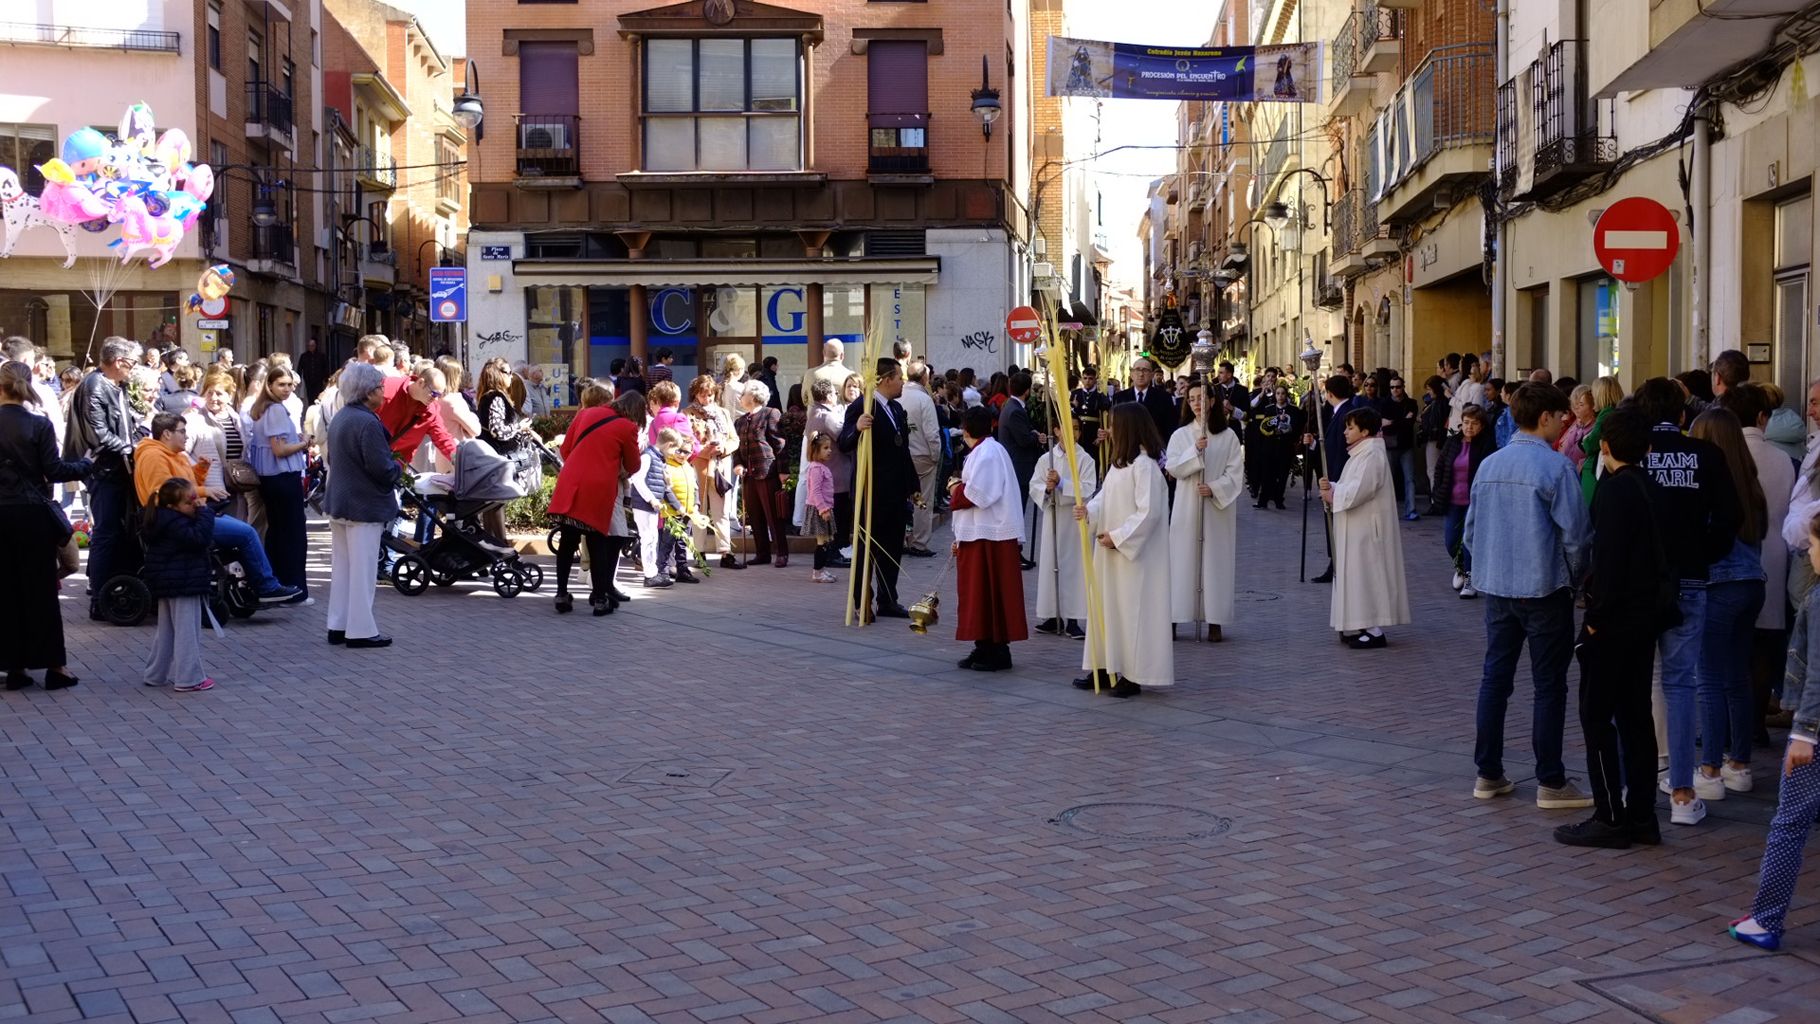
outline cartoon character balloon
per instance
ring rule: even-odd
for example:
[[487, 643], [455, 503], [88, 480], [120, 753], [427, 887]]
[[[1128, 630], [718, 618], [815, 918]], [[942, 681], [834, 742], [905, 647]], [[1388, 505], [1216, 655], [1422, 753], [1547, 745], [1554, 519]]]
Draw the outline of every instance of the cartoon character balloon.
[[[18, 195], [9, 201], [7, 250], [15, 236], [35, 223], [57, 228], [73, 263], [75, 252], [69, 225], [100, 234], [119, 224], [121, 237], [108, 243], [126, 260], [141, 252], [149, 252], [148, 263], [155, 267], [167, 262], [212, 195], [215, 185], [213, 171], [207, 164], [191, 164], [194, 148], [185, 132], [175, 128], [159, 134], [151, 107], [135, 102], [122, 116], [114, 139], [92, 128], [79, 128], [66, 136], [58, 156], [38, 166], [45, 183], [40, 195], [33, 198], [14, 186]], [[19, 180], [11, 170], [0, 166], [0, 179]], [[29, 200], [31, 221], [11, 210], [25, 211]]]
[[217, 264], [204, 270], [197, 281], [197, 292], [191, 296], [186, 303], [186, 311], [198, 315], [204, 302], [226, 297], [235, 283], [235, 274], [227, 264]]

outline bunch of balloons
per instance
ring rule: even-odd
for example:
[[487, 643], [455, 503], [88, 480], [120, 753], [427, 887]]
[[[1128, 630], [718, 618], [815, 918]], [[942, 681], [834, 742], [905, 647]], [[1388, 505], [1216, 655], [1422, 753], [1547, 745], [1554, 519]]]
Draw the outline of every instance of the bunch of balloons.
[[[151, 108], [138, 102], [124, 112], [114, 138], [88, 127], [77, 129], [64, 140], [60, 156], [37, 166], [45, 185], [36, 198], [23, 193], [8, 206], [8, 252], [14, 234], [32, 226], [48, 226], [62, 234], [73, 261], [73, 242], [66, 229], [72, 225], [97, 234], [119, 225], [119, 237], [109, 242], [124, 263], [140, 252], [149, 252], [148, 266], [156, 268], [171, 260], [174, 250], [204, 208], [215, 187], [213, 171], [206, 163], [191, 163], [192, 143], [180, 128], [157, 133]], [[17, 178], [11, 170], [0, 166], [0, 181]], [[20, 208], [16, 219], [11, 206]]]

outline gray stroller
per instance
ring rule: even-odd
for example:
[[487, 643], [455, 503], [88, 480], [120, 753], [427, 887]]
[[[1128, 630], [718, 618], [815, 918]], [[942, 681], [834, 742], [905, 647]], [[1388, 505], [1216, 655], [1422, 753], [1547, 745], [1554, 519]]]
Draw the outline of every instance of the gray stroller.
[[388, 531], [385, 546], [398, 554], [389, 576], [397, 592], [411, 597], [422, 593], [432, 584], [446, 588], [459, 581], [488, 576], [497, 594], [510, 599], [523, 591], [537, 591], [543, 583], [542, 567], [522, 559], [506, 539], [489, 535], [481, 522], [483, 515], [525, 495], [516, 478], [516, 465], [480, 440], [467, 440], [456, 449], [453, 475], [431, 475], [399, 493], [401, 505], [416, 510], [420, 522], [415, 538]]

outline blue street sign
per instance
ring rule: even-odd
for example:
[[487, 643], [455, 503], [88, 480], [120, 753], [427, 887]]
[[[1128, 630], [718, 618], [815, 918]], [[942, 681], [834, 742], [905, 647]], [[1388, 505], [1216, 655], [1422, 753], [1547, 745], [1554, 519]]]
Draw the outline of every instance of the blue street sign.
[[429, 300], [430, 318], [432, 322], [466, 322], [466, 299], [467, 279], [465, 267], [430, 267], [429, 272]]

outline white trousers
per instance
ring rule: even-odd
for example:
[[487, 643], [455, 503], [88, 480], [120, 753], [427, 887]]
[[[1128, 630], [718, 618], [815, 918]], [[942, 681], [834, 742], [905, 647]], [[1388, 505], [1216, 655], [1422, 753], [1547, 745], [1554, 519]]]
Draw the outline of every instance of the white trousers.
[[658, 538], [660, 527], [658, 513], [633, 509], [633, 520], [638, 536], [642, 572], [647, 576], [656, 574]]
[[362, 639], [379, 635], [373, 611], [378, 563], [385, 524], [330, 519], [332, 567], [326, 629], [344, 632], [349, 638]]
[[702, 510], [709, 520], [712, 528], [712, 537], [709, 529], [694, 529], [694, 542], [699, 552], [708, 553], [712, 544], [712, 551], [720, 556], [731, 553], [729, 522], [729, 511], [737, 506], [738, 484], [724, 495], [718, 493], [710, 473], [702, 483]]

